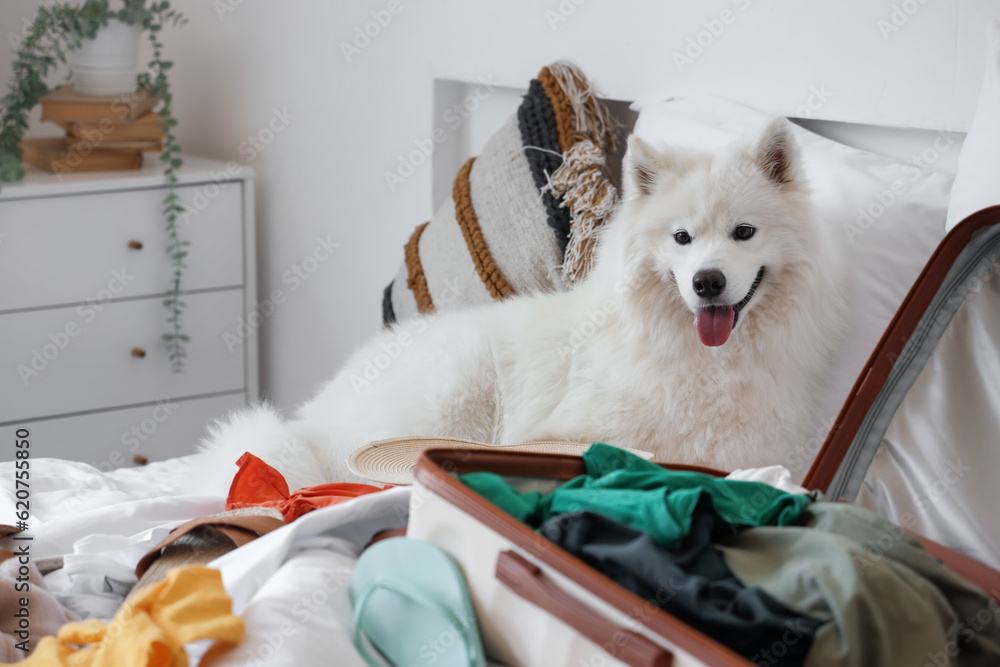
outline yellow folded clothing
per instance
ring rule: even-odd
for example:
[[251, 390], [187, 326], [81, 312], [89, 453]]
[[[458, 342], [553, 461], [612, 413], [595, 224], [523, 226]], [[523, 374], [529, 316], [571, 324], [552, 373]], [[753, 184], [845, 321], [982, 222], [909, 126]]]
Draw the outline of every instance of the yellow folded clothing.
[[[234, 645], [243, 638], [244, 622], [231, 613], [231, 602], [222, 585], [221, 574], [218, 570], [201, 566], [189, 566], [171, 570], [163, 581], [148, 587], [123, 605], [109, 624], [93, 619], [63, 626], [56, 637], [45, 637], [25, 660], [15, 665], [27, 667], [73, 666], [78, 667], [188, 667], [184, 645], [195, 640], [212, 639]], [[88, 645], [78, 649], [72, 645]]]

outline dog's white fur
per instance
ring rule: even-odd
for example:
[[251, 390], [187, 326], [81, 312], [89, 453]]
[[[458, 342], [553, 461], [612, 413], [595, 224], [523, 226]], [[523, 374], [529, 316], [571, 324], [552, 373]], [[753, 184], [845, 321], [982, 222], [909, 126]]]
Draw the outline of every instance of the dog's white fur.
[[[206, 491], [225, 493], [241, 453], [250, 451], [282, 471], [292, 488], [353, 478], [346, 465], [347, 454], [368, 442], [401, 435], [436, 435], [502, 443], [547, 439], [603, 442], [649, 450], [661, 461], [692, 463], [727, 469], [783, 463], [806, 439], [819, 386], [843, 332], [846, 304], [836, 239], [814, 215], [788, 123], [779, 117], [766, 126], [755, 141], [740, 142], [715, 154], [652, 147], [633, 136], [624, 165], [623, 201], [602, 237], [595, 266], [585, 281], [569, 292], [522, 296], [499, 303], [405, 322], [379, 334], [354, 354], [332, 381], [289, 422], [265, 405], [235, 415], [215, 428], [203, 449], [202, 469], [212, 471]], [[733, 305], [746, 295], [760, 267], [766, 268], [762, 283], [739, 316], [728, 342], [716, 348], [701, 344], [693, 322], [694, 310], [704, 304], [691, 287], [695, 271], [719, 267], [727, 277], [726, 291], [716, 300]], [[737, 242], [731, 234], [739, 222], [757, 227], [752, 239]], [[673, 237], [682, 228], [693, 241], [681, 246]]]

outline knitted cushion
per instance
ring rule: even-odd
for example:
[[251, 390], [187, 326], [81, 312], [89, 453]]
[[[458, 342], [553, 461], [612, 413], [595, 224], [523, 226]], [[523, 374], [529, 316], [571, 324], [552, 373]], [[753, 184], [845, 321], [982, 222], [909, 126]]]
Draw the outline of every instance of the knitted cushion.
[[532, 83], [518, 110], [487, 143], [481, 155], [467, 160], [455, 179], [451, 198], [439, 209], [430, 222], [418, 226], [404, 247], [404, 261], [396, 278], [384, 289], [383, 316], [386, 326], [420, 314], [485, 303], [522, 293], [566, 290], [588, 273], [593, 247], [592, 236], [614, 209], [618, 195], [606, 167], [606, 153], [614, 149], [617, 124], [594, 95], [584, 75], [571, 64], [557, 63], [543, 69]]

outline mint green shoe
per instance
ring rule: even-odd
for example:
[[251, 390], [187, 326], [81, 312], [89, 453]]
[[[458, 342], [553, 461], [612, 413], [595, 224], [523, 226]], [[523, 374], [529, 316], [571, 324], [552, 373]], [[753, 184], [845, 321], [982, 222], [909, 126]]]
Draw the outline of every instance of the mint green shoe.
[[372, 647], [394, 667], [432, 664], [436, 667], [486, 667], [486, 662], [474, 611], [462, 571], [446, 553], [428, 542], [398, 536], [377, 542], [362, 553], [356, 565], [351, 585], [351, 595], [354, 608], [355, 644], [364, 660], [372, 667], [382, 667], [386, 663], [373, 657], [368, 647]]

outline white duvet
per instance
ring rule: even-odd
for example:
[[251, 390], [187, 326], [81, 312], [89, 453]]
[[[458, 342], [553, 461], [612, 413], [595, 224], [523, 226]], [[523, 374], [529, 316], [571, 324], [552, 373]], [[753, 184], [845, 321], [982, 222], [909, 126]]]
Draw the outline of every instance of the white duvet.
[[[349, 582], [358, 553], [376, 532], [404, 526], [408, 515], [409, 489], [401, 488], [368, 495], [315, 511], [210, 563], [222, 571], [224, 584], [233, 601], [233, 611], [245, 620], [247, 632], [243, 643], [211, 662], [212, 666], [334, 664], [349, 666], [364, 664], [353, 648]], [[110, 619], [135, 580], [134, 569], [139, 558], [167, 535], [171, 528], [193, 518], [223, 511], [225, 498], [179, 495], [192, 471], [191, 459], [187, 457], [104, 473], [87, 464], [53, 459], [35, 459], [31, 461], [29, 531], [31, 557], [64, 556], [65, 566], [46, 577], [46, 585], [67, 606], [83, 616]], [[5, 483], [0, 491], [0, 523], [15, 523], [14, 485]], [[14, 480], [13, 462], [0, 463], [0, 479]], [[197, 664], [207, 644], [189, 645], [192, 664]], [[10, 549], [27, 542], [4, 538], [0, 547]]]

